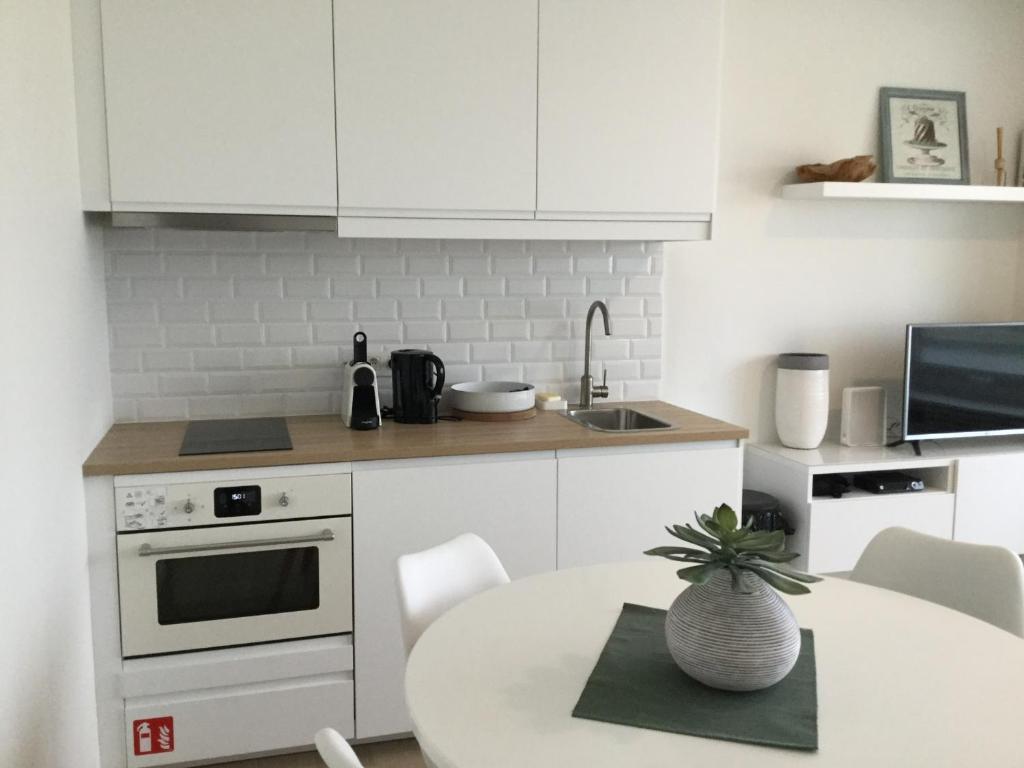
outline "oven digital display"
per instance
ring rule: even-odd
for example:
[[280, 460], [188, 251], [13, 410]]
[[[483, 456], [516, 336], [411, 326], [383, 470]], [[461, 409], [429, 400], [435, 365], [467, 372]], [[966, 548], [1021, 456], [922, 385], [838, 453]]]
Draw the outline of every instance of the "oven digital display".
[[228, 518], [259, 515], [261, 511], [261, 491], [260, 486], [251, 486], [216, 488], [214, 492], [214, 512], [216, 518]]

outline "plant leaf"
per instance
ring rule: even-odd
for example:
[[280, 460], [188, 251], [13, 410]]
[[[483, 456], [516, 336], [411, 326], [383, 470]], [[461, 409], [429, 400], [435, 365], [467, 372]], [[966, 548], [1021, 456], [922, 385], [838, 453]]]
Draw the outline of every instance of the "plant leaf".
[[802, 571], [797, 570], [781, 564], [773, 563], [756, 563], [755, 567], [774, 572], [786, 578], [805, 583], [814, 583], [822, 581], [821, 577], [815, 576]]
[[809, 588], [800, 583], [791, 580], [770, 570], [758, 566], [744, 565], [744, 568], [754, 573], [761, 578], [768, 584], [779, 591], [790, 595], [806, 594], [810, 592]]
[[724, 532], [734, 532], [737, 528], [737, 516], [734, 510], [727, 504], [724, 503], [715, 508], [712, 519], [719, 525]]
[[675, 525], [670, 528], [666, 527], [666, 530], [675, 537], [692, 544], [703, 547], [713, 552], [719, 550], [719, 541], [712, 537], [699, 532], [688, 526], [683, 526]]
[[789, 562], [799, 557], [798, 553], [782, 551], [782, 552], [767, 551], [763, 552], [757, 552], [743, 551], [739, 556], [741, 559], [755, 562], [760, 561], [775, 563], [784, 563]]
[[711, 562], [706, 564], [678, 570], [677, 575], [682, 579], [687, 580], [695, 584], [704, 584], [718, 571], [726, 567], [726, 564], [721, 562]]
[[732, 581], [732, 587], [733, 591], [742, 594], [750, 594], [750, 590], [744, 589], [743, 585], [741, 569], [731, 564], [728, 568]]
[[689, 554], [703, 556], [708, 554], [706, 551], [687, 547], [667, 546], [661, 546], [650, 549], [644, 552], [645, 555], [658, 556], [666, 557], [670, 555]]

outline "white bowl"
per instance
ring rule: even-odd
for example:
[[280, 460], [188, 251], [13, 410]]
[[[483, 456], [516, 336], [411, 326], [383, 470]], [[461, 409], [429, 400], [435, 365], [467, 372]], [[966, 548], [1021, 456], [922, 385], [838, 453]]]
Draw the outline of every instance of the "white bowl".
[[517, 382], [468, 382], [452, 385], [451, 390], [451, 406], [462, 411], [481, 413], [509, 413], [527, 410], [535, 406], [535, 390], [533, 385]]

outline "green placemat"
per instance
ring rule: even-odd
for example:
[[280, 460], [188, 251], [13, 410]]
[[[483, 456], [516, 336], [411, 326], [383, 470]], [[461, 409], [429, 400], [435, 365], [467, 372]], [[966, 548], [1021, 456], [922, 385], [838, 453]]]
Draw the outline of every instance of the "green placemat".
[[623, 607], [621, 614], [573, 712], [576, 717], [711, 738], [815, 751], [818, 747], [816, 681], [813, 632], [803, 628], [800, 657], [789, 676], [770, 688], [752, 692], [727, 692], [707, 687], [683, 673], [671, 658], [665, 641], [664, 626], [666, 611], [627, 603]]

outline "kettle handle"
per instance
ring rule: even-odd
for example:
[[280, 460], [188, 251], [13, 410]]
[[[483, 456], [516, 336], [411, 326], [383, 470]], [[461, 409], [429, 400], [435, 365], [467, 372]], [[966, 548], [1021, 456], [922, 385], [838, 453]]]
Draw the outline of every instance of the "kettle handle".
[[430, 393], [431, 397], [438, 399], [441, 395], [445, 379], [445, 369], [443, 361], [436, 355], [427, 353], [426, 358], [432, 364], [435, 370], [435, 383], [433, 388]]

